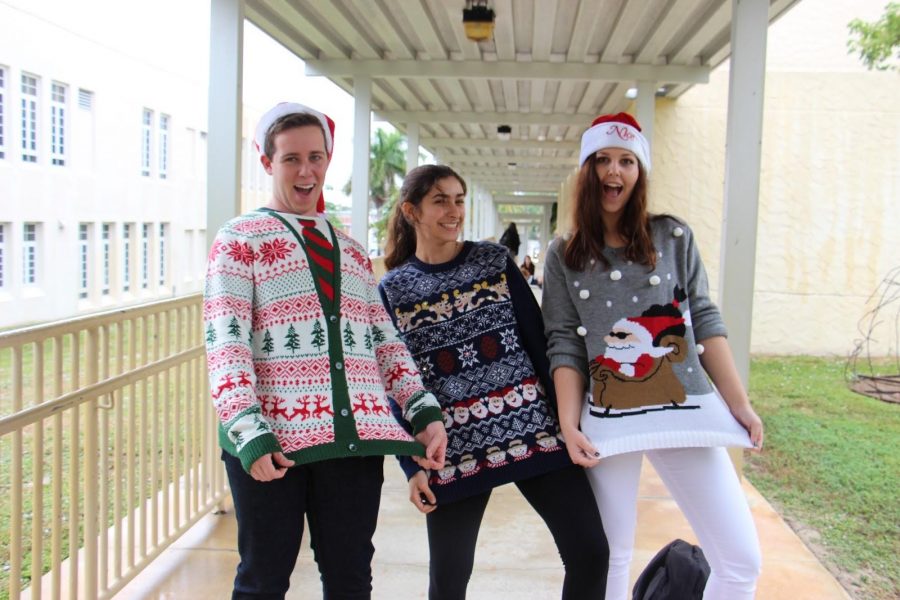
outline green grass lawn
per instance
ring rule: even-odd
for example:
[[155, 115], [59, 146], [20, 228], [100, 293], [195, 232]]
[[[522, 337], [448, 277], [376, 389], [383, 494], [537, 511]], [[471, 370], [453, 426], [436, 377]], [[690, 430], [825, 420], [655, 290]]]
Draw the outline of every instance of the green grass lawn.
[[900, 598], [900, 410], [900, 406], [849, 392], [843, 377], [844, 360], [807, 357], [757, 357], [752, 360], [750, 390], [752, 401], [766, 425], [765, 449], [761, 454], [749, 456], [745, 472], [749, 479], [810, 544], [856, 598], [881, 600]]

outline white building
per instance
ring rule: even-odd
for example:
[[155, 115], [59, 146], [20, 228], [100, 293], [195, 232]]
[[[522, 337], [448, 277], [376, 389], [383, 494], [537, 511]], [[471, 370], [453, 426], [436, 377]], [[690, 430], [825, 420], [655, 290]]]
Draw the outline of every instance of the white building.
[[[164, 56], [144, 57], [138, 44], [133, 54], [123, 52], [101, 34], [91, 38], [61, 25], [74, 19], [78, 8], [63, 3], [19, 3], [19, 7], [0, 3], [0, 327], [27, 322], [52, 320], [107, 307], [172, 296], [201, 288], [205, 250], [206, 100], [204, 57], [194, 57], [181, 67]], [[144, 16], [136, 13], [118, 29], [98, 21], [96, 28], [121, 36], [139, 25]], [[108, 16], [124, 18], [133, 5], [111, 8]]]

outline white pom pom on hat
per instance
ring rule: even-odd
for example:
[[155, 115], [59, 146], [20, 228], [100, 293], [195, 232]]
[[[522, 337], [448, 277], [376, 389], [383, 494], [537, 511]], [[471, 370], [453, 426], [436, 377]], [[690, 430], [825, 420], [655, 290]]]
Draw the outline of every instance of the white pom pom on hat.
[[635, 154], [645, 171], [649, 173], [651, 168], [649, 144], [641, 132], [640, 124], [631, 116], [623, 111], [614, 115], [602, 115], [596, 118], [589, 129], [582, 136], [579, 163], [581, 167], [589, 157], [598, 151], [607, 148], [623, 148]]

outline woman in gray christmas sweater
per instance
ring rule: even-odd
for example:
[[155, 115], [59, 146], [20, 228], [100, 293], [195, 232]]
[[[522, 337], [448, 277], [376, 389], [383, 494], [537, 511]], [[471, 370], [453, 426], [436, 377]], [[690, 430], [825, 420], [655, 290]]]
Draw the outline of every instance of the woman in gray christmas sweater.
[[690, 227], [674, 217], [647, 213], [647, 192], [651, 153], [637, 122], [625, 113], [598, 117], [582, 138], [572, 233], [550, 245], [545, 262], [543, 309], [551, 370], [557, 393], [561, 430], [572, 461], [587, 468], [611, 550], [606, 600], [626, 599], [636, 520], [636, 500], [642, 457], [650, 460], [694, 529], [712, 568], [703, 599], [749, 600], [753, 598], [761, 561], [756, 529], [725, 446], [762, 448], [764, 425], [753, 410], [738, 375], [725, 337], [726, 331], [718, 309], [709, 299], [707, 278]]

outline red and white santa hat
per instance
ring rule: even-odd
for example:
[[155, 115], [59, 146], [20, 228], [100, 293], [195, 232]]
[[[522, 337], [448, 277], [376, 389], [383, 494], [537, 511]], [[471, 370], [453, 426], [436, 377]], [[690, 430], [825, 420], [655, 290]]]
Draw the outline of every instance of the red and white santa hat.
[[684, 324], [684, 318], [671, 316], [643, 316], [641, 317], [633, 317], [623, 318], [619, 320], [614, 324], [613, 329], [620, 329], [633, 334], [644, 344], [648, 345], [652, 345], [653, 341], [659, 333], [671, 327]]
[[641, 132], [641, 128], [637, 121], [629, 114], [622, 112], [614, 115], [603, 115], [596, 118], [589, 129], [582, 134], [579, 166], [583, 165], [588, 158], [599, 150], [612, 147], [625, 149], [635, 154], [645, 171], [649, 173], [651, 169], [649, 144]]
[[[327, 157], [330, 159], [333, 153], [335, 122], [325, 114], [298, 103], [283, 102], [274, 106], [261, 117], [256, 128], [254, 138], [254, 144], [260, 155], [264, 155], [266, 134], [277, 120], [290, 114], [309, 114], [315, 116], [321, 123], [324, 133]], [[325, 211], [324, 196], [320, 194], [316, 209], [320, 213]]]

